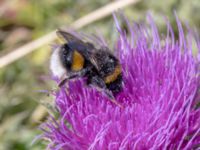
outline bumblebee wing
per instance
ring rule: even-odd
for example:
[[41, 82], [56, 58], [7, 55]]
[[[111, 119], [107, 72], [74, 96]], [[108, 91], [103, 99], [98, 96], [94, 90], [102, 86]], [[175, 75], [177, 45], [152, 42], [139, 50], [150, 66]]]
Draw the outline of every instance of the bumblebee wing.
[[[72, 49], [74, 49], [78, 51], [83, 55], [85, 56], [85, 60], [86, 59], [92, 63], [94, 67], [98, 70], [100, 69], [98, 63], [99, 65], [99, 58], [96, 57], [95, 54], [103, 52], [110, 53], [108, 47], [102, 45], [94, 38], [93, 42], [92, 40], [93, 38], [85, 35], [77, 34], [70, 31], [64, 31], [59, 29], [59, 30], [56, 31], [57, 35], [63, 39], [67, 42], [68, 42], [68, 46]], [[92, 43], [94, 42], [95, 44]]]
[[67, 42], [76, 42], [83, 43], [80, 39], [71, 33], [60, 29], [59, 28], [56, 32], [57, 36], [61, 38], [62, 39], [63, 39]]
[[92, 65], [93, 65], [99, 72], [100, 68], [98, 64], [98, 61], [94, 55], [95, 54], [92, 54], [88, 56], [88, 58]]
[[58, 37], [60, 37], [60, 38], [65, 40], [63, 41], [70, 42], [76, 42], [82, 45], [87, 47], [92, 50], [102, 49], [103, 46], [103, 48], [108, 47], [104, 40], [101, 40], [103, 39], [99, 37], [94, 35], [92, 36], [86, 35], [82, 33], [81, 35], [81, 33], [77, 33], [72, 31], [65, 31], [61, 29], [58, 29], [56, 33], [57, 33]]
[[64, 31], [59, 29], [59, 30], [56, 31], [57, 35], [66, 42], [67, 42], [69, 47], [74, 50], [74, 49], [78, 51], [87, 58], [89, 58], [90, 52], [91, 51], [93, 51], [94, 47], [94, 45], [92, 43], [88, 42], [80, 35], [76, 33], [74, 33], [71, 31]]

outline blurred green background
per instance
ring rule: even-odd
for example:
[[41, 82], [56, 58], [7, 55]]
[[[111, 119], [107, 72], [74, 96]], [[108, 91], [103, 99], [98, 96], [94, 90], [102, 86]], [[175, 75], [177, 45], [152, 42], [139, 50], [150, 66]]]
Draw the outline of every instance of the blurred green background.
[[[43, 93], [37, 92], [40, 90], [52, 89], [55, 85], [49, 78], [50, 73], [49, 68], [49, 57], [51, 52], [50, 45], [44, 45], [43, 47], [5, 67], [0, 69], [0, 150], [22, 150], [33, 149], [31, 150], [45, 149], [45, 144], [43, 141], [39, 141], [32, 145], [31, 143], [35, 137], [41, 133], [38, 128], [39, 124], [45, 119], [48, 110], [41, 103], [47, 104], [52, 102], [52, 98]], [[34, 0], [0, 0], [0, 55], [2, 56], [11, 50], [50, 32], [63, 25], [67, 26], [74, 21], [79, 18], [115, 0], [84, 0], [42, 0], [38, 1]], [[123, 11], [131, 20], [142, 21], [145, 19], [145, 15], [149, 10], [162, 31], [164, 28], [163, 15], [169, 17], [174, 27], [176, 26], [173, 13], [175, 9], [182, 22], [187, 22], [198, 29], [200, 28], [200, 0], [170, 0], [166, 1], [142, 0], [141, 1], [124, 9]], [[113, 18], [109, 16], [85, 27], [80, 29], [86, 33], [93, 33], [97, 31], [102, 33], [111, 46], [117, 35], [116, 31], [114, 28]]]

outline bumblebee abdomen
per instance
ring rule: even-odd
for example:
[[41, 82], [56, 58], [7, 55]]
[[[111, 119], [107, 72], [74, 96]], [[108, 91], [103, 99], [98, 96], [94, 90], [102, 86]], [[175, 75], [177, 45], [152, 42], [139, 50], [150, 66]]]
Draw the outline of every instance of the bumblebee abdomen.
[[73, 53], [70, 49], [68, 45], [69, 44], [65, 44], [60, 48], [60, 52], [59, 53], [62, 64], [65, 68], [65, 69], [70, 70], [72, 63], [72, 59]]
[[72, 59], [72, 63], [71, 67], [72, 71], [81, 71], [79, 70], [83, 69], [84, 65], [84, 61], [85, 61], [83, 56], [76, 50], [74, 50], [73, 53]]
[[71, 71], [75, 72], [79, 71], [83, 69], [85, 63], [85, 59], [83, 55], [76, 49], [73, 49], [69, 46], [71, 45], [66, 44], [61, 48], [60, 53], [60, 55], [61, 61], [63, 65], [67, 70], [67, 71]]

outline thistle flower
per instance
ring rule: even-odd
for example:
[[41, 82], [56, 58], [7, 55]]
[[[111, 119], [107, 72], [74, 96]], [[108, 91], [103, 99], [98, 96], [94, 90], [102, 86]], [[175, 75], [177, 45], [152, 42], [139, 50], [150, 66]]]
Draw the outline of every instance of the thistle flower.
[[[49, 139], [48, 149], [70, 149], [74, 150], [91, 149], [100, 150], [107, 149], [112, 150], [121, 149], [136, 149], [140, 150], [159, 149], [196, 149], [200, 148], [200, 109], [197, 108], [197, 104], [200, 103], [200, 40], [188, 29], [187, 39], [180, 22], [177, 18], [177, 23], [179, 34], [179, 38], [176, 42], [171, 24], [166, 20], [167, 28], [166, 36], [161, 37], [153, 20], [148, 15], [149, 25], [145, 25], [131, 24], [127, 21], [130, 33], [130, 39], [120, 28], [116, 20], [116, 25], [120, 35], [117, 44], [117, 53], [122, 65], [124, 82], [124, 87], [122, 92], [117, 95], [116, 99], [125, 108], [121, 108], [111, 102], [94, 88], [87, 88], [81, 79], [73, 82], [69, 82], [69, 93], [65, 88], [61, 88], [56, 95], [55, 100], [56, 106], [59, 111], [59, 119], [52, 119], [42, 125], [44, 132], [43, 137]], [[197, 48], [197, 54], [193, 56], [192, 41], [195, 37]]]

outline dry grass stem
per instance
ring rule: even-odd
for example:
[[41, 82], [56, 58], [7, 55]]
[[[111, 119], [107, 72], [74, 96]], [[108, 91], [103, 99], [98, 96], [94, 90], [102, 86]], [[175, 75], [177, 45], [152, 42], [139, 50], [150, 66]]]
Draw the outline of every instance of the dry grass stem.
[[[116, 9], [121, 9], [130, 5], [133, 4], [137, 3], [139, 0], [120, 0], [108, 4], [82, 17], [70, 25], [74, 29], [79, 29], [87, 25], [103, 18], [107, 16], [112, 14], [112, 12], [118, 10]], [[2, 68], [30, 53], [42, 46], [51, 42], [56, 39], [56, 36], [55, 31], [52, 31], [52, 32], [45, 35], [40, 38], [28, 43], [21, 47], [11, 51], [11, 52], [0, 58], [0, 68]]]

